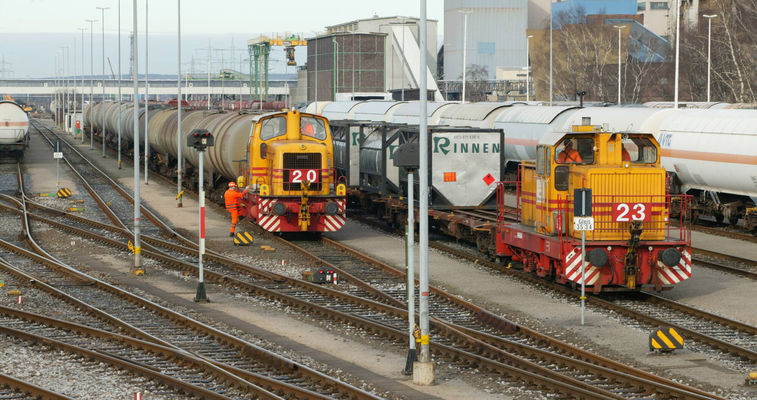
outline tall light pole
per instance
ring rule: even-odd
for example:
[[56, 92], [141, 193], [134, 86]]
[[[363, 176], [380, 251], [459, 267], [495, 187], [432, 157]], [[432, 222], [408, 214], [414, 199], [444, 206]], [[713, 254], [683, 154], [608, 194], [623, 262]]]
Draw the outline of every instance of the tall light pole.
[[339, 45], [337, 41], [336, 42], [336, 37], [332, 37], [332, 42], [335, 49], [334, 54], [334, 64], [333, 62], [334, 68], [333, 76], [334, 88], [334, 94], [333, 101], [337, 101], [336, 97], [338, 90], [338, 59]]
[[618, 30], [618, 99], [617, 104], [620, 105], [621, 103], [621, 30], [625, 28], [625, 25], [614, 25], [613, 27]]
[[65, 133], [66, 127], [67, 103], [68, 98], [66, 77], [67, 69], [66, 71], [67, 52], [68, 46], [60, 46], [61, 52], [61, 60], [60, 65], [61, 73], [61, 77], [60, 79], [63, 90], [61, 94], [62, 114], [63, 128]]
[[529, 53], [530, 39], [534, 36], [532, 35], [527, 35], [526, 58], [526, 101], [530, 101], [530, 57]]
[[680, 0], [676, 0], [676, 41], [675, 64], [674, 93], [674, 109], [678, 109], [678, 100], [679, 96], [678, 92], [679, 84], [679, 65], [680, 43]]
[[182, 145], [182, 127], [181, 120], [182, 106], [181, 83], [181, 6], [181, 0], [177, 0], [178, 39], [178, 43], [177, 47], [178, 51], [177, 63], [178, 67], [177, 80], [177, 94], [178, 116], [177, 141], [177, 151], [178, 155], [177, 164], [177, 207], [180, 208], [183, 206], [182, 199], [182, 172], [183, 168]]
[[707, 85], [707, 102], [709, 103], [711, 100], [711, 95], [710, 97], [711, 91], [711, 26], [712, 18], [719, 16], [716, 14], [710, 15], [704, 14], [703, 17], [708, 19], [708, 52]]
[[[104, 29], [105, 31], [104, 22], [104, 11], [110, 9], [110, 7], [95, 7], [102, 11], [102, 22], [101, 20], [102, 27], [102, 75], [102, 104], [105, 100], [105, 60], [105, 42]], [[105, 113], [102, 109], [102, 130], [101, 134], [102, 138], [102, 157], [105, 158], [106, 157], [105, 152]]]
[[[467, 63], [467, 26], [468, 16], [471, 12], [471, 10], [464, 9], [466, 10], [458, 10], [458, 12], [462, 13], [464, 17], [463, 48], [463, 54], [462, 77], [462, 93], [461, 102], [465, 104], [466, 92], [466, 85]], [[424, 75], [423, 71], [421, 74]]]
[[[148, 129], [149, 119], [149, 40], [149, 27], [148, 20], [149, 0], [145, 0], [145, 79], [145, 123], [144, 144], [145, 148], [144, 159], [144, 179], [146, 186], [148, 183], [148, 169], [149, 147]], [[134, 131], [136, 135], [138, 132]]]
[[73, 91], [72, 93], [73, 107], [71, 131], [72, 135], [74, 132], [74, 124], [77, 108], [76, 104], [78, 87], [76, 77], [77, 73], [76, 44], [76, 38], [74, 37], [73, 51], [74, 55], [74, 59], [73, 78], [72, 77], [73, 83]]
[[429, 324], [429, 293], [428, 270], [428, 151], [427, 106], [427, 81], [425, 73], [427, 66], [426, 50], [427, 34], [426, 0], [421, 0], [421, 6], [420, 15], [421, 19], [420, 32], [420, 68], [422, 72], [420, 80], [420, 95], [419, 154], [419, 172], [420, 178], [419, 187], [420, 191], [419, 195], [420, 205], [419, 213], [420, 225], [419, 290], [420, 294], [419, 305], [421, 340], [421, 344], [419, 362], [414, 363], [413, 370], [413, 382], [422, 385], [432, 385], [434, 378], [434, 366], [431, 360], [429, 342], [430, 335]]
[[134, 131], [133, 140], [133, 163], [134, 175], [133, 179], [134, 185], [134, 256], [133, 273], [140, 275], [144, 273], [141, 256], [140, 217], [141, 217], [140, 200], [139, 158], [140, 154], [139, 137], [139, 120], [137, 111], [139, 106], [138, 101], [138, 45], [137, 0], [133, 0], [133, 39], [132, 70], [133, 94], [133, 104], [134, 110], [133, 127]]
[[552, 0], [550, 0], [550, 16], [549, 39], [549, 105], [552, 106], [553, 102], [553, 23]]
[[118, 65], [118, 101], [118, 126], [117, 130], [118, 134], [118, 142], [117, 146], [118, 150], [117, 161], [118, 169], [122, 169], [121, 149], [122, 131], [121, 133], [122, 117], [121, 100], [122, 102], [121, 83], [122, 74], [121, 67], [121, 22], [120, 17], [121, 5], [121, 0], [118, 0], [118, 55], [117, 59]]
[[82, 73], [80, 78], [82, 90], [81, 93], [81, 119], [82, 117], [80, 129], [81, 141], [82, 145], [84, 142], [84, 82], [84, 67], [85, 59], [84, 46], [85, 48], [84, 41], [84, 34], [87, 28], [78, 28], [81, 32], [81, 41]]
[[91, 63], [90, 74], [90, 94], [89, 98], [90, 126], [90, 150], [94, 149], [93, 138], [93, 134], [94, 130], [93, 125], [94, 121], [92, 113], [93, 109], [93, 97], [94, 75], [93, 41], [93, 33], [94, 29], [93, 24], [98, 20], [93, 20], [87, 19], [86, 22], [90, 22], [90, 59]]
[[55, 118], [55, 124], [58, 125], [59, 116], [60, 100], [59, 85], [58, 81], [59, 71], [59, 53], [60, 52], [56, 51], [54, 59], [54, 73], [53, 77], [54, 81], [55, 92], [54, 100], [55, 98], [55, 112], [54, 110]]

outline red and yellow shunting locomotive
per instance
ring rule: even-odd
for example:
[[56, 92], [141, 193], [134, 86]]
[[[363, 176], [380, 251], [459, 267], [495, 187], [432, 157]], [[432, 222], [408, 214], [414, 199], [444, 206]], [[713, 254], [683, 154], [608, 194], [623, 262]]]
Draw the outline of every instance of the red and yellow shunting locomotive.
[[245, 165], [238, 179], [238, 186], [244, 187], [245, 182], [250, 183], [241, 202], [240, 215], [244, 215], [268, 231], [275, 232], [326, 232], [339, 230], [346, 222], [346, 188], [344, 184], [337, 182], [334, 165], [333, 141], [327, 120], [320, 116], [301, 113], [295, 110], [286, 110], [281, 112], [265, 114], [255, 117], [251, 128]]
[[[523, 162], [519, 168], [516, 194], [507, 191], [508, 184], [504, 182], [498, 186], [498, 226], [496, 232], [497, 255], [522, 263], [525, 270], [564, 284], [581, 284], [581, 232], [573, 227], [574, 189], [592, 189], [592, 214], [594, 218], [594, 230], [586, 232], [586, 251], [585, 284], [593, 293], [636, 290], [645, 286], [660, 290], [691, 277], [691, 249], [690, 220], [687, 216], [691, 197], [668, 195], [665, 169], [660, 166], [660, 148], [652, 134], [628, 134], [604, 132], [600, 126], [592, 126], [587, 118], [578, 126], [573, 126], [571, 132], [546, 135], [538, 144], [536, 161]], [[671, 203], [683, 210], [671, 221]]]

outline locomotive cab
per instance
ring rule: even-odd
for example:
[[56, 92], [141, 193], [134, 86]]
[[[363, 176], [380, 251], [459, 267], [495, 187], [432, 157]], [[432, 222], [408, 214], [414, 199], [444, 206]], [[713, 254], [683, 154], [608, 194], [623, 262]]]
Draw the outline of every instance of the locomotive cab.
[[[669, 210], [672, 196], [667, 193], [666, 171], [660, 165], [658, 144], [652, 134], [607, 132], [585, 120], [582, 125], [573, 126], [570, 131], [545, 135], [537, 147], [536, 160], [521, 163], [518, 184], [518, 224], [501, 223], [498, 238], [498, 253], [523, 262], [524, 268], [565, 283], [569, 281], [580, 283], [581, 230], [574, 229], [573, 196], [575, 189], [591, 189], [594, 229], [586, 232], [586, 284], [598, 291], [611, 288], [634, 289], [639, 285], [652, 285], [658, 289], [688, 278], [691, 274], [690, 247], [690, 232], [683, 213], [677, 226], [670, 224]], [[688, 205], [689, 199], [684, 196], [678, 200]]]
[[303, 114], [295, 110], [287, 110], [282, 112], [263, 115], [254, 121], [251, 130], [247, 156], [248, 166], [243, 175], [249, 184], [247, 191], [250, 199], [246, 213], [265, 229], [278, 232], [295, 231], [330, 231], [339, 229], [344, 223], [346, 198], [344, 185], [337, 184], [332, 162], [333, 158], [333, 143], [327, 120], [317, 115]]

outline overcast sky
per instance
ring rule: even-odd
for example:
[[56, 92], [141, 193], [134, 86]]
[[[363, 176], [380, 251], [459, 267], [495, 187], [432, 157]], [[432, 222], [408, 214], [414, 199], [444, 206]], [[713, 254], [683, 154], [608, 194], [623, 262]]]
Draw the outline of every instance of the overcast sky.
[[[419, 16], [420, 2], [404, 0], [299, 0], [277, 1], [243, 0], [182, 0], [182, 58], [185, 70], [190, 68], [193, 55], [195, 72], [207, 71], [207, 47], [228, 49], [224, 51], [214, 51], [214, 71], [220, 68], [221, 53], [227, 61], [231, 56], [232, 39], [237, 52], [234, 58], [238, 70], [241, 57], [246, 57], [246, 52], [240, 51], [248, 39], [257, 37], [260, 33], [287, 32], [301, 33], [308, 37], [330, 25], [373, 16]], [[110, 58], [113, 68], [117, 71], [118, 0], [0, 0], [0, 63], [3, 57], [8, 64], [0, 65], [0, 70], [13, 70], [4, 76], [19, 78], [49, 76], [53, 74], [56, 53], [61, 46], [69, 46], [70, 62], [69, 71], [73, 73], [75, 61], [80, 74], [81, 68], [81, 33], [77, 28], [87, 28], [85, 39], [85, 72], [89, 74], [90, 62], [89, 57], [90, 35], [88, 19], [98, 20], [94, 25], [94, 70], [97, 75], [102, 72], [102, 38], [101, 11], [95, 7], [110, 7], [105, 13], [106, 57]], [[150, 0], [149, 5], [150, 60], [150, 73], [176, 73], [177, 0]], [[129, 60], [128, 36], [132, 29], [132, 13], [133, 1], [121, 0], [122, 72], [128, 74]], [[138, 0], [140, 73], [144, 73], [144, 58], [145, 0]], [[443, 30], [443, 0], [429, 0], [427, 18], [438, 20], [440, 40]], [[272, 62], [271, 72], [285, 72], [284, 62]], [[298, 64], [304, 63], [305, 50], [296, 51]], [[279, 49], [271, 58], [281, 59], [284, 52]], [[74, 57], [74, 44], [77, 48]], [[225, 62], [227, 68], [233, 67]]]

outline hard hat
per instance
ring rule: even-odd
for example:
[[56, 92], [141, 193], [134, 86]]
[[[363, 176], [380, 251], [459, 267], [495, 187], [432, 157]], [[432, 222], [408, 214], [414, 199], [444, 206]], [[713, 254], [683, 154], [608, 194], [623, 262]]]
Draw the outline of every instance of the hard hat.
[[231, 187], [235, 187], [237, 186], [235, 182], [231, 181], [233, 182], [229, 182], [228, 187], [233, 188]]

